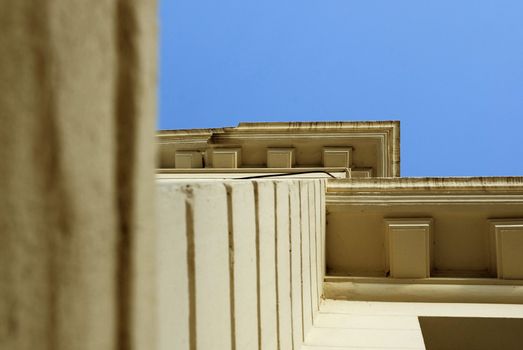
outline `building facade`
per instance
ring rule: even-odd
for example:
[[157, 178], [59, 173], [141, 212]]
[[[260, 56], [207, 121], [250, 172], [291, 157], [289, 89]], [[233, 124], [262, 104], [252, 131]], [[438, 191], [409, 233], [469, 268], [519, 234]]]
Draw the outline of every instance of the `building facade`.
[[[399, 122], [244, 123], [230, 128], [162, 131], [158, 133], [159, 154], [157, 178], [162, 200], [160, 217], [169, 217], [170, 193], [179, 191], [179, 200], [188, 212], [179, 236], [205, 240], [205, 229], [199, 234], [194, 230], [203, 219], [209, 231], [222, 217], [222, 260], [211, 265], [223, 265], [219, 281], [225, 281], [221, 305], [229, 317], [222, 324], [230, 325], [215, 335], [219, 338], [226, 334], [219, 348], [312, 349], [369, 347], [384, 348], [484, 348], [489, 344], [488, 332], [479, 332], [482, 326], [505, 338], [507, 348], [523, 347], [522, 337], [505, 330], [521, 326], [523, 295], [523, 177], [400, 178], [400, 155]], [[443, 311], [436, 315], [450, 317], [445, 321], [434, 317], [434, 313], [410, 315], [420, 317], [415, 330], [394, 327], [395, 319], [384, 325], [373, 312], [363, 318], [337, 320], [338, 332], [326, 332], [323, 325], [333, 323], [326, 315], [343, 309], [350, 316], [359, 306], [358, 302], [394, 303], [391, 308], [408, 308], [414, 305], [441, 305]], [[199, 299], [207, 297], [192, 279], [196, 276], [207, 285], [210, 273], [204, 268], [198, 273], [198, 245], [184, 243], [187, 248], [178, 257], [190, 264], [180, 271]], [[189, 316], [192, 312], [204, 317], [208, 313], [188, 294], [187, 319], [182, 322], [188, 329], [199, 329], [207, 335], [209, 330]], [[389, 341], [378, 342], [371, 332], [362, 339], [360, 326], [369, 320], [368, 329], [391, 331]], [[187, 340], [182, 346], [197, 346], [201, 335], [183, 331], [177, 338]], [[462, 343], [450, 335], [452, 328], [476, 340]], [[200, 209], [204, 218], [217, 207], [223, 208], [212, 220], [197, 218]], [[473, 316], [478, 316], [491, 323], [477, 325]], [[240, 329], [250, 322], [251, 332], [244, 335]], [[207, 196], [198, 206], [194, 204], [198, 196]], [[457, 316], [452, 309], [468, 309]], [[220, 194], [213, 200], [206, 192]], [[497, 320], [509, 317], [509, 325]], [[341, 325], [356, 324], [355, 329]], [[204, 341], [216, 341], [210, 335]], [[246, 294], [253, 297], [245, 302]]]

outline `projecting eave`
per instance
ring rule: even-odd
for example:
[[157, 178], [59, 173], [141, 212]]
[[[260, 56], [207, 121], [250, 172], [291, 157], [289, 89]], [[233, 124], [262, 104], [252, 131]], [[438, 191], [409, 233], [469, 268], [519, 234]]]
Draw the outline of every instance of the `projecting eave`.
[[[213, 149], [226, 148], [235, 148], [242, 151], [237, 156], [238, 160], [235, 164], [236, 168], [247, 167], [251, 168], [270, 167], [266, 155], [269, 149], [285, 149], [289, 152], [294, 152], [294, 159], [289, 166], [294, 166], [300, 168], [340, 166], [353, 169], [355, 174], [362, 176], [400, 176], [400, 160], [399, 121], [372, 121], [356, 122], [336, 121], [326, 122], [275, 122], [241, 123], [236, 127], [229, 127], [214, 129], [170, 130], [160, 131], [157, 136], [160, 147], [159, 168], [170, 168], [179, 167], [174, 160], [177, 152], [198, 152], [203, 155], [205, 167], [221, 167], [214, 165]], [[324, 162], [323, 151], [345, 159], [335, 164]], [[199, 159], [195, 164], [201, 165]]]
[[283, 131], [304, 131], [308, 132], [313, 131], [327, 130], [334, 131], [338, 130], [341, 131], [354, 130], [391, 129], [395, 128], [399, 129], [400, 123], [399, 121], [323, 121], [319, 122], [240, 122], [237, 127], [230, 129], [241, 130], [245, 130], [260, 131], [268, 129]]
[[169, 130], [163, 130], [157, 131], [157, 141], [159, 144], [182, 143], [180, 144], [193, 143], [208, 143], [212, 136], [216, 134], [224, 133], [224, 128], [216, 128], [214, 129], [191, 129]]
[[328, 192], [400, 192], [404, 191], [427, 192], [462, 191], [481, 191], [485, 192], [494, 191], [510, 191], [523, 192], [523, 177], [519, 176], [511, 177], [413, 177], [391, 178], [359, 178], [353, 179], [333, 180], [329, 182]]
[[523, 177], [428, 177], [426, 178], [369, 178], [349, 179], [329, 180], [327, 191], [327, 203], [331, 205], [370, 204], [378, 205], [428, 203], [474, 203], [481, 204], [490, 203], [523, 204]]
[[325, 295], [334, 298], [358, 300], [455, 302], [522, 303], [523, 270], [518, 270], [523, 262], [518, 248], [523, 240], [523, 177], [433, 177], [429, 178], [365, 178], [328, 180], [326, 198], [328, 246], [327, 270], [331, 276], [342, 276], [327, 283]]

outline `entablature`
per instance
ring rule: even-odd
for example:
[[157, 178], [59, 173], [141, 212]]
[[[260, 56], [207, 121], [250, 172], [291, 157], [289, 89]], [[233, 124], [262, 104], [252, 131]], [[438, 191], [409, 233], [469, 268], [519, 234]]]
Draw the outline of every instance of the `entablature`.
[[[235, 162], [236, 168], [270, 168], [287, 166], [291, 168], [316, 168], [339, 167], [351, 168], [357, 177], [376, 176], [399, 176], [399, 121], [385, 122], [302, 122], [280, 123], [241, 123], [236, 127], [214, 129], [168, 130], [159, 132], [157, 136], [159, 147], [159, 169], [187, 168], [188, 163], [199, 165], [200, 161], [188, 162], [185, 157], [183, 163], [176, 163], [176, 154], [200, 153], [202, 158], [201, 168], [221, 168], [221, 162], [214, 163], [214, 154], [222, 148], [238, 148], [238, 155]], [[288, 150], [288, 154], [283, 154], [280, 150]], [[229, 165], [235, 163], [225, 162]]]
[[458, 278], [506, 278], [523, 280], [523, 257], [520, 253], [523, 246], [523, 177], [466, 177], [460, 178], [416, 178], [328, 179], [326, 200], [327, 220], [327, 265], [331, 274], [350, 276], [372, 276], [379, 277], [394, 276], [426, 278], [433, 277]]

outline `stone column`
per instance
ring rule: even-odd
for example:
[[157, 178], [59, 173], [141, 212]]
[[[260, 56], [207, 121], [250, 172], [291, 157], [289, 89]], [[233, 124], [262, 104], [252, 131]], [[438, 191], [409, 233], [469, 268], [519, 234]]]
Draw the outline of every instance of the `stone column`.
[[153, 308], [154, 264], [153, 188], [156, 75], [156, 5], [154, 0], [51, 0], [45, 1], [18, 0], [1, 2], [0, 20], [0, 349], [54, 350], [153, 349], [155, 328]]

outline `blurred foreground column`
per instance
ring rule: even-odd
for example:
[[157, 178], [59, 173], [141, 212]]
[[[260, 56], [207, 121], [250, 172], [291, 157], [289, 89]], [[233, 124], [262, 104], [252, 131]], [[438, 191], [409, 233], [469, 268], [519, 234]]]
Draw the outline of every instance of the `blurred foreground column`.
[[50, 349], [57, 350], [154, 349], [153, 266], [153, 185], [156, 73], [156, 3], [150, 0], [51, 0], [47, 1], [18, 0], [2, 2], [0, 19], [0, 349]]

